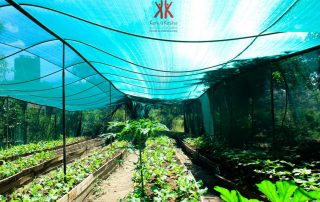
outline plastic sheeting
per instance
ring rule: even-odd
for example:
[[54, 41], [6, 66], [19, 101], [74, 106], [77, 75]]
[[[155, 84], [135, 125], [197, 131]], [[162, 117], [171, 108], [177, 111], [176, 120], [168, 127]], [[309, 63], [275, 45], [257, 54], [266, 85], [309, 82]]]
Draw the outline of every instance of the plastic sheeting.
[[[221, 74], [221, 70], [242, 67], [244, 62], [259, 58], [273, 59], [308, 49], [320, 45], [320, 20], [320, 2], [316, 0], [282, 0], [266, 1], [237, 0], [223, 1], [216, 0], [186, 1], [162, 1], [162, 20], [160, 11], [161, 1], [115, 0], [102, 1], [71, 0], [65, 1], [60, 0], [44, 1], [18, 0], [15, 3], [77, 51], [75, 52], [67, 46], [65, 58], [66, 76], [67, 109], [76, 110], [98, 108], [113, 104], [121, 103], [126, 97], [138, 99], [143, 98], [165, 101], [178, 101], [198, 98], [213, 84], [230, 75]], [[13, 2], [0, 0], [0, 51], [2, 72], [0, 96], [9, 96], [28, 101], [57, 107], [61, 106], [61, 88], [62, 42], [36, 24], [12, 6]], [[24, 76], [15, 76], [25, 71], [15, 71], [15, 59], [25, 57], [40, 58], [40, 73], [33, 67], [33, 72]], [[25, 59], [25, 68], [33, 64], [32, 59]], [[112, 83], [110, 103], [110, 81]]]

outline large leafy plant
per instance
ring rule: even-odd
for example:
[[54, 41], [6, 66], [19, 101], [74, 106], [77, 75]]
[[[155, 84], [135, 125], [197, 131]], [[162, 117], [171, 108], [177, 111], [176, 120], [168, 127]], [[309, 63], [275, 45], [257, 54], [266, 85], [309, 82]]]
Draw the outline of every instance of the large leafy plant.
[[146, 141], [148, 137], [154, 136], [158, 133], [156, 132], [168, 131], [168, 129], [165, 125], [160, 123], [157, 121], [153, 121], [149, 119], [142, 119], [138, 120], [129, 120], [125, 122], [109, 122], [109, 125], [108, 130], [120, 129], [120, 132], [114, 133], [110, 133], [100, 136], [107, 139], [118, 138], [116, 139], [129, 141], [133, 143], [133, 145], [137, 147], [139, 151], [139, 164], [141, 175], [140, 173], [141, 181], [141, 187], [142, 195], [144, 195], [144, 189], [145, 191], [144, 185], [143, 174], [144, 166], [142, 158], [142, 151], [145, 146], [145, 141]]
[[140, 143], [145, 141], [148, 137], [155, 136], [157, 132], [167, 131], [168, 129], [165, 125], [158, 122], [159, 121], [154, 121], [147, 119], [142, 119], [138, 120], [129, 120], [125, 122], [109, 122], [108, 125], [108, 130], [112, 130], [117, 129], [121, 131], [114, 133], [109, 133], [105, 135], [102, 135], [102, 137], [116, 137], [119, 139], [128, 140], [126, 141], [131, 141], [136, 144], [140, 144]]
[[236, 190], [233, 190], [229, 191], [228, 189], [221, 187], [217, 186], [214, 188], [218, 193], [219, 191], [221, 199], [227, 202], [259, 202], [259, 200], [255, 199], [248, 199], [243, 196], [242, 196], [240, 192]]
[[[272, 202], [297, 202], [316, 201], [320, 200], [320, 191], [307, 191], [295, 185], [294, 181], [278, 181], [275, 183], [265, 180], [258, 184], [257, 183], [258, 190], [265, 195], [268, 200]], [[221, 194], [222, 199], [227, 202], [256, 202], [260, 201], [256, 199], [248, 199], [242, 196], [239, 191], [235, 190], [228, 191], [230, 190], [217, 186], [214, 189]]]

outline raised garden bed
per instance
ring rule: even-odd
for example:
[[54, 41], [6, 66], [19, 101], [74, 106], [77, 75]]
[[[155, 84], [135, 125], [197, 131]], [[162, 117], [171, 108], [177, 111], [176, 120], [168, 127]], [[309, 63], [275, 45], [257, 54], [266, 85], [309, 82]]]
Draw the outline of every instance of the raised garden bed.
[[[317, 190], [317, 179], [319, 182], [320, 171], [317, 167], [317, 162], [311, 163], [304, 163], [305, 166], [309, 166], [309, 168], [306, 167], [302, 168], [298, 165], [282, 160], [268, 160], [266, 154], [262, 155], [253, 152], [232, 150], [230, 151], [208, 152], [204, 153], [201, 149], [197, 150], [195, 145], [191, 146], [186, 142], [180, 139], [177, 140], [186, 153], [193, 158], [193, 160], [204, 166], [214, 170], [213, 174], [219, 180], [219, 184], [230, 189], [234, 189], [238, 190], [246, 196], [253, 198], [257, 198], [261, 200], [265, 200], [256, 191], [257, 189], [255, 184], [268, 179], [274, 182], [278, 180], [292, 180], [300, 187], [308, 191]], [[227, 176], [229, 180], [225, 180]]]
[[[16, 200], [19, 201], [51, 201], [75, 199], [79, 197], [84, 197], [83, 194], [88, 189], [90, 183], [90, 186], [94, 180], [90, 180], [90, 175], [92, 175], [95, 179], [110, 170], [108, 162], [117, 162], [116, 158], [122, 155], [121, 150], [127, 143], [125, 142], [116, 142], [111, 145], [97, 150], [93, 152], [81, 159], [75, 161], [67, 165], [66, 183], [64, 180], [63, 170], [61, 166], [45, 175], [41, 175], [30, 183], [14, 191], [13, 193], [0, 196], [0, 201]], [[85, 180], [85, 184], [80, 184]]]
[[[50, 151], [59, 149], [63, 147], [62, 142], [62, 140], [55, 140], [51, 141], [45, 141], [36, 143], [32, 143], [24, 145], [20, 145], [12, 147], [8, 149], [1, 150], [0, 153], [0, 165], [2, 165], [4, 160], [5, 161], [12, 161], [18, 159], [18, 158], [27, 156], [38, 152], [45, 151]], [[68, 146], [80, 143], [86, 141], [88, 141], [86, 137], [70, 137], [72, 138], [67, 138], [67, 146]]]
[[107, 175], [108, 175], [117, 167], [118, 163], [118, 161], [122, 159], [125, 155], [125, 151], [120, 151], [110, 160], [102, 166], [97, 170], [91, 174], [84, 180], [65, 195], [57, 201], [60, 202], [72, 202], [70, 201], [76, 202], [80, 202], [84, 201], [92, 190], [94, 186], [94, 182], [98, 179], [100, 179]]
[[246, 189], [241, 186], [222, 176], [216, 173], [223, 168], [222, 163], [223, 162], [215, 162], [206, 157], [186, 143], [186, 142], [180, 139], [177, 139], [178, 144], [179, 144], [185, 153], [192, 158], [192, 160], [196, 162], [202, 166], [207, 168], [213, 171], [212, 174], [218, 181], [219, 183], [220, 184], [229, 189], [234, 189], [239, 190], [245, 195], [251, 197], [258, 198], [262, 200], [264, 199], [258, 194], [250, 190]]
[[195, 180], [176, 156], [176, 150], [174, 144], [174, 140], [165, 136], [161, 136], [156, 138], [149, 138], [146, 142], [146, 146], [142, 155], [142, 164], [137, 164], [136, 172], [134, 174], [134, 192], [127, 197], [124, 201], [197, 201], [201, 200], [201, 195], [206, 191], [200, 188], [200, 183], [195, 181]]
[[[57, 166], [62, 164], [63, 160], [62, 154], [62, 149], [57, 149], [56, 151], [44, 152], [43, 153], [49, 154], [50, 159], [45, 159], [37, 164], [33, 166], [29, 166], [27, 161], [23, 162], [25, 163], [22, 167], [25, 166], [25, 169], [23, 169], [19, 172], [15, 174], [4, 179], [0, 179], [0, 194], [8, 192], [14, 188], [18, 188], [31, 181], [35, 177], [41, 174], [49, 171], [53, 169]], [[67, 162], [71, 162], [76, 159], [87, 153], [93, 149], [102, 145], [103, 141], [95, 139], [75, 144], [69, 145], [67, 149]], [[42, 153], [38, 153], [36, 154], [18, 159], [18, 161], [22, 162], [25, 160], [28, 160], [28, 158], [31, 158]], [[14, 166], [15, 161], [11, 161], [13, 162], [8, 162]], [[6, 165], [1, 165], [4, 166]]]

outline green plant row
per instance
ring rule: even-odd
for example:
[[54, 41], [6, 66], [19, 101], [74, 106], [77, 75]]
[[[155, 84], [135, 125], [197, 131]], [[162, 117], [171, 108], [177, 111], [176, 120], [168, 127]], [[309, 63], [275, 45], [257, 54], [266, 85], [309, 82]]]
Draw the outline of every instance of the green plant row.
[[[187, 170], [180, 164], [176, 158], [176, 152], [174, 144], [174, 140], [164, 136], [160, 136], [155, 138], [149, 138], [146, 142], [146, 146], [142, 154], [143, 165], [137, 164], [136, 171], [133, 178], [134, 184], [134, 192], [124, 199], [126, 201], [199, 201], [200, 196], [207, 190], [205, 189], [200, 189], [201, 183], [194, 180], [191, 176], [187, 174]], [[141, 188], [141, 174], [142, 172], [144, 186]]]
[[[0, 159], [7, 159], [14, 156], [22, 155], [30, 153], [38, 152], [43, 150], [50, 149], [60, 146], [64, 143], [63, 142], [62, 140], [53, 140], [51, 141], [41, 141], [37, 143], [33, 143], [22, 145], [15, 146], [8, 149], [4, 149], [0, 150]], [[71, 144], [76, 142], [81, 141], [86, 139], [86, 137], [70, 137], [66, 139], [67, 144]]]
[[292, 180], [296, 183], [301, 187], [307, 190], [316, 190], [320, 191], [320, 169], [319, 171], [320, 162], [307, 163], [303, 163], [300, 165], [296, 165], [287, 161], [281, 160], [262, 160], [258, 159], [258, 160], [242, 165], [246, 167], [251, 167], [255, 173], [263, 175], [271, 179], [286, 180]]
[[184, 141], [189, 145], [195, 149], [200, 151], [204, 151], [206, 153], [214, 153], [218, 155], [221, 159], [233, 161], [249, 162], [253, 161], [257, 159], [268, 159], [268, 154], [264, 151], [254, 150], [250, 150], [232, 149], [228, 148], [223, 144], [213, 140], [211, 137], [205, 136], [199, 136], [201, 137], [191, 138], [185, 138]]
[[[261, 193], [271, 202], [299, 202], [316, 201], [320, 201], [320, 191], [308, 191], [303, 189], [299, 187], [292, 181], [278, 181], [275, 183], [266, 180], [256, 185]], [[249, 199], [242, 196], [240, 192], [236, 190], [230, 190], [217, 186], [214, 189], [221, 194], [220, 196], [224, 201], [229, 202], [261, 202], [257, 199]]]
[[199, 136], [201, 137], [191, 138], [185, 138], [184, 140], [187, 144], [193, 148], [198, 149], [205, 149], [203, 148], [207, 147], [207, 143], [206, 143], [204, 138], [202, 137], [204, 136]]
[[98, 150], [97, 150], [86, 157], [82, 159], [77, 160], [72, 163], [67, 165], [66, 184], [64, 181], [63, 167], [58, 168], [46, 175], [40, 176], [30, 183], [21, 188], [18, 189], [11, 194], [4, 196], [0, 196], [0, 201], [29, 202], [33, 201], [40, 202], [49, 202], [57, 200], [69, 192], [73, 188], [82, 181], [88, 176], [99, 168], [108, 161], [120, 150], [127, 147], [128, 143], [125, 141], [115, 141], [113, 144]]
[[32, 154], [31, 156], [20, 158], [16, 160], [7, 162], [3, 161], [3, 163], [0, 167], [0, 180], [10, 177], [22, 171], [27, 168], [38, 165], [39, 164], [53, 158], [57, 156], [56, 153], [49, 151], [47, 152], [43, 152]]
[[273, 180], [271, 181], [282, 180], [292, 180], [296, 183], [301, 187], [307, 190], [316, 190], [320, 191], [320, 161], [314, 161], [310, 163], [302, 162], [298, 165], [288, 161], [278, 159], [272, 160], [268, 159], [268, 155], [262, 151], [248, 150], [231, 149], [227, 148], [223, 148], [216, 144], [217, 145], [207, 144], [213, 141], [207, 140], [208, 137], [201, 136], [196, 138], [189, 138], [183, 139], [187, 144], [196, 149], [202, 151], [204, 150], [207, 155], [213, 156], [220, 161], [224, 161], [233, 166], [246, 171], [253, 171], [251, 172], [247, 172], [242, 175], [241, 180], [247, 183], [249, 178], [253, 178], [253, 175], [257, 175], [257, 179], [259, 179], [255, 183], [259, 182], [266, 178]]

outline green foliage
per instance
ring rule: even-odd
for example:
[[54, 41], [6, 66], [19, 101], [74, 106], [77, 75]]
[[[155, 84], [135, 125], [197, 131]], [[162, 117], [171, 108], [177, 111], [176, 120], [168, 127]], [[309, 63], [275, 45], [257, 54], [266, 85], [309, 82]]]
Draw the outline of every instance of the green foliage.
[[[265, 180], [258, 184], [257, 183], [258, 190], [266, 196], [269, 201], [274, 202], [303, 202], [316, 200], [320, 200], [320, 191], [311, 191], [309, 192], [301, 188], [297, 187], [293, 181], [277, 181], [275, 184], [267, 180]], [[250, 201], [255, 202], [253, 201], [260, 201], [256, 199], [248, 199], [242, 196], [239, 191], [235, 190], [230, 191], [227, 189], [217, 186], [213, 188], [221, 194], [221, 198], [227, 202], [235, 202]]]
[[227, 202], [259, 202], [259, 200], [255, 199], [248, 199], [242, 196], [239, 191], [235, 190], [233, 190], [229, 191], [229, 190], [222, 187], [217, 186], [213, 188], [222, 195], [220, 195], [220, 196], [222, 200], [226, 201]]
[[29, 157], [20, 158], [14, 161], [11, 161], [7, 162], [3, 161], [3, 163], [0, 167], [0, 180], [7, 178], [16, 174], [27, 168], [37, 165], [43, 162], [51, 159], [57, 156], [56, 155], [54, 152], [41, 152], [28, 156]]
[[299, 130], [297, 131], [301, 134], [300, 135], [296, 137], [297, 141], [303, 141], [306, 139], [312, 139], [320, 141], [320, 110], [312, 109], [304, 109], [301, 114], [301, 123], [297, 126], [299, 126]]
[[[133, 178], [134, 184], [134, 192], [127, 197], [125, 201], [198, 201], [200, 196], [207, 190], [203, 189], [200, 189], [201, 183], [199, 182], [195, 182], [193, 178], [190, 177], [182, 165], [179, 164], [175, 156], [174, 140], [164, 136], [158, 136], [160, 137], [150, 138], [146, 141], [146, 146], [143, 152], [142, 157], [144, 163], [142, 167], [137, 163], [136, 171]], [[141, 169], [145, 186], [145, 190], [141, 191]], [[146, 195], [142, 196], [143, 191]]]
[[[256, 160], [256, 162], [251, 163], [251, 166], [256, 165], [256, 169], [253, 170], [257, 173], [265, 174], [267, 176], [272, 179], [288, 180], [292, 180], [296, 183], [301, 187], [307, 190], [320, 190], [320, 174], [318, 170], [314, 169], [310, 164], [304, 163], [300, 166], [291, 163], [283, 160], [270, 160]], [[320, 165], [320, 163], [314, 162], [315, 165]]]
[[1, 201], [27, 201], [48, 202], [55, 201], [60, 198], [67, 193], [74, 187], [85, 179], [88, 175], [92, 173], [101, 167], [105, 163], [113, 157], [120, 148], [124, 148], [128, 143], [124, 141], [116, 141], [112, 146], [108, 146], [104, 148], [95, 151], [86, 157], [75, 161], [72, 163], [67, 165], [67, 173], [66, 177], [67, 181], [65, 184], [64, 179], [63, 168], [61, 167], [55, 170], [50, 172], [48, 175], [44, 175], [39, 177], [30, 183], [8, 195], [0, 197]]
[[206, 147], [207, 145], [203, 136], [199, 136], [201, 137], [193, 138], [185, 138], [184, 140], [187, 144], [196, 149], [202, 149]]
[[281, 84], [281, 83], [283, 80], [282, 76], [280, 71], [276, 71], [272, 72], [272, 77], [276, 82], [277, 84]]
[[253, 161], [257, 159], [263, 159], [268, 158], [268, 155], [263, 151], [250, 150], [232, 149], [229, 148], [221, 142], [217, 141], [215, 141], [208, 136], [203, 135], [195, 138], [185, 138], [184, 141], [190, 146], [197, 150], [207, 151], [212, 153], [214, 156], [218, 156], [218, 157], [227, 161], [233, 161], [241, 164], [242, 163], [248, 163]]
[[[123, 128], [116, 134], [117, 138], [123, 140], [131, 141], [134, 143], [140, 143], [145, 141], [148, 137], [155, 136], [157, 132], [166, 131], [169, 129], [166, 126], [162, 124], [157, 121], [152, 121], [148, 119], [142, 119], [138, 120], [129, 120], [125, 122], [109, 122], [109, 126], [108, 129], [110, 130], [116, 128]], [[107, 137], [111, 137], [116, 136], [111, 134], [109, 134], [105, 136]]]
[[309, 192], [297, 187], [294, 183], [295, 182], [287, 181], [277, 181], [274, 185], [272, 182], [265, 180], [257, 185], [259, 190], [272, 202], [277, 202], [292, 201], [296, 202], [301, 201], [306, 201], [320, 199], [320, 192], [315, 191]]
[[[249, 172], [248, 176], [244, 175], [239, 176], [243, 181], [247, 181], [252, 179], [252, 175], [256, 173], [257, 175], [254, 182], [258, 182], [263, 179], [267, 178], [275, 180], [292, 180], [296, 183], [301, 187], [307, 190], [316, 190], [320, 189], [320, 173], [318, 169], [317, 169], [320, 165], [320, 161], [313, 161], [310, 163], [301, 162], [299, 165], [297, 165], [288, 161], [277, 159], [273, 160], [269, 159], [268, 154], [262, 151], [256, 150], [248, 150], [232, 149], [225, 147], [224, 148], [219, 145], [212, 144], [210, 140], [203, 136], [195, 138], [189, 138], [183, 139], [186, 143], [196, 149], [204, 150], [208, 156], [214, 156], [215, 159], [222, 160], [226, 162], [236, 168], [248, 171], [252, 171], [254, 172]], [[210, 154], [206, 152], [209, 151]]]
[[172, 124], [171, 130], [177, 132], [184, 132], [184, 119], [182, 115], [180, 116], [178, 116], [174, 118], [173, 117]]
[[[53, 141], [41, 141], [37, 143], [33, 143], [22, 145], [15, 146], [8, 149], [4, 149], [0, 150], [0, 159], [6, 159], [14, 156], [21, 155], [38, 152], [47, 149], [51, 149], [62, 145], [64, 141], [60, 140], [55, 140]], [[69, 144], [84, 140], [87, 139], [84, 137], [71, 137], [66, 139], [68, 145]]]
[[225, 151], [227, 152], [231, 150], [226, 150], [225, 144], [224, 146], [221, 141], [213, 140], [211, 136], [207, 136], [203, 135], [202, 136], [196, 137], [191, 137], [185, 138], [183, 139], [188, 145], [197, 150], [207, 151], [212, 152], [221, 152]]
[[125, 121], [126, 116], [125, 113], [126, 113], [124, 108], [121, 108], [119, 109], [113, 114], [112, 119], [114, 121]]
[[154, 120], [164, 124], [171, 130], [173, 131], [182, 132], [184, 131], [184, 127], [183, 122], [184, 121], [183, 114], [184, 113], [182, 105], [170, 104], [172, 105], [158, 105], [154, 104], [156, 105], [152, 105], [152, 107], [148, 113], [148, 117], [152, 120]]
[[107, 133], [99, 135], [99, 137], [105, 140], [106, 141], [114, 139], [117, 137], [117, 134], [113, 133]]

